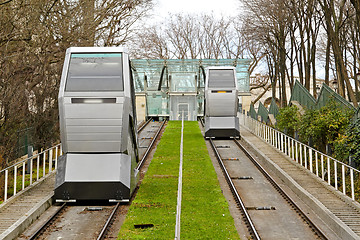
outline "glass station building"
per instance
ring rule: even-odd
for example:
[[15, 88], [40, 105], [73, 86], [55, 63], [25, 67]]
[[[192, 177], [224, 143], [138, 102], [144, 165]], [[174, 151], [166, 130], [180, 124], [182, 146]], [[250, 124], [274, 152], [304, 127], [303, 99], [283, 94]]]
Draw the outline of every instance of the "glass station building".
[[196, 121], [198, 116], [203, 116], [204, 112], [204, 97], [205, 75], [205, 69], [210, 66], [235, 66], [238, 85], [240, 107], [239, 111], [241, 111], [242, 96], [250, 96], [249, 85], [249, 66], [252, 60], [248, 59], [187, 59], [182, 60], [178, 59], [160, 60], [135, 59], [131, 61], [135, 85], [137, 102], [138, 120], [146, 117], [162, 118], [167, 117], [171, 120], [180, 120], [181, 112], [184, 112], [185, 120]]

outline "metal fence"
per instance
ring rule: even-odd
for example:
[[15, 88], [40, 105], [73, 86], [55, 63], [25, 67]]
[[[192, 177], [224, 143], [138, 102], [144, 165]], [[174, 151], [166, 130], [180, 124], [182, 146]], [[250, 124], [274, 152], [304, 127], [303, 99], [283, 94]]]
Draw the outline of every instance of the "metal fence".
[[328, 184], [341, 192], [341, 193], [350, 197], [354, 200], [360, 201], [359, 192], [360, 171], [319, 151], [300, 142], [291, 137], [248, 116], [242, 114], [240, 118], [244, 126], [246, 126], [253, 133], [292, 159]]
[[313, 109], [314, 108], [316, 104], [316, 100], [310, 93], [300, 82], [296, 80], [292, 90], [291, 97], [289, 103], [293, 102], [291, 101], [296, 101], [300, 103], [303, 106], [309, 109]]
[[[14, 196], [24, 189], [28, 188], [51, 173], [57, 169], [57, 161], [59, 156], [62, 155], [62, 150], [61, 143], [34, 155], [33, 156], [20, 161], [0, 171], [1, 178], [5, 180], [1, 182], [0, 189], [4, 188], [3, 201], [5, 202], [9, 200], [9, 195]], [[19, 178], [22, 181], [18, 181]]]
[[274, 99], [273, 97], [269, 108], [269, 114], [271, 114], [276, 118], [279, 113], [279, 108]]

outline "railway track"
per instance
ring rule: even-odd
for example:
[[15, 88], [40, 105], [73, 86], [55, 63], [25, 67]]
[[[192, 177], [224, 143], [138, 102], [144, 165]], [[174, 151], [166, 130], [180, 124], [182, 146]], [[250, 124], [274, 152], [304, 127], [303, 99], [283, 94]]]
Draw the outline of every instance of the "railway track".
[[290, 239], [293, 237], [301, 237], [304, 239], [327, 239], [326, 235], [321, 231], [281, 187], [243, 146], [240, 141], [234, 140], [214, 140], [210, 139], [209, 141], [221, 168], [231, 191], [244, 219], [248, 233], [252, 239], [278, 239], [286, 236]]
[[[102, 206], [79, 206], [75, 204], [64, 203], [37, 229], [35, 231], [28, 239], [47, 239], [52, 232], [59, 232], [66, 231], [64, 238], [71, 237], [72, 227], [79, 222], [82, 217], [88, 218], [89, 222], [88, 224], [81, 224], [84, 225], [93, 225], [92, 233], [87, 232], [83, 239], [105, 239], [111, 226], [119, 211], [120, 207], [120, 202], [113, 206], [106, 205]], [[158, 137], [166, 122], [152, 122], [150, 119], [141, 126], [138, 131], [139, 135], [139, 144], [143, 147], [139, 149], [139, 155], [142, 156], [136, 169], [139, 171], [141, 170]], [[63, 224], [58, 224], [61, 226], [56, 226], [57, 222], [61, 222], [64, 218], [69, 223]], [[83, 229], [80, 231], [89, 231], [89, 229]], [[95, 230], [100, 228], [99, 226], [101, 224], [101, 230]]]

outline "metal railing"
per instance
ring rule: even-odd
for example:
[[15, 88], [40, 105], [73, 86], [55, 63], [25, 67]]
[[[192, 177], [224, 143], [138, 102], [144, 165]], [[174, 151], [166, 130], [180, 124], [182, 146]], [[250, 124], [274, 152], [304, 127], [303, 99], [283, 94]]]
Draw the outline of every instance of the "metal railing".
[[313, 148], [304, 144], [297, 140], [279, 131], [245, 115], [241, 114], [240, 119], [245, 126], [253, 133], [294, 160], [312, 173], [343, 194], [352, 198], [352, 200], [360, 201], [359, 193], [360, 171]]
[[[0, 183], [4, 188], [3, 202], [5, 202], [9, 199], [8, 196], [12, 190], [11, 197], [14, 196], [21, 191], [33, 185], [37, 182], [56, 170], [58, 157], [62, 154], [62, 148], [60, 143], [56, 145], [30, 157], [20, 161], [0, 171], [1, 179], [5, 179]], [[21, 178], [21, 181], [18, 181], [18, 178]]]

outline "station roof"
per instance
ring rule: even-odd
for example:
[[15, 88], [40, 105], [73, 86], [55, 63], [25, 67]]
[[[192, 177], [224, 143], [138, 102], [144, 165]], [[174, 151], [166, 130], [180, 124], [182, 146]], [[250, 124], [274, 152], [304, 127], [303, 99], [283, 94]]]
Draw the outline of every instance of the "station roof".
[[[135, 59], [131, 61], [136, 82], [136, 92], [149, 91], [158, 91], [162, 87], [168, 87], [171, 92], [195, 92], [199, 88], [204, 87], [205, 73], [205, 69], [210, 66], [232, 66], [236, 67], [238, 86], [239, 93], [249, 93], [249, 66], [251, 62], [251, 59], [169, 59], [165, 60], [143, 59]], [[159, 85], [161, 79], [161, 87]], [[145, 85], [145, 78], [147, 83]]]

